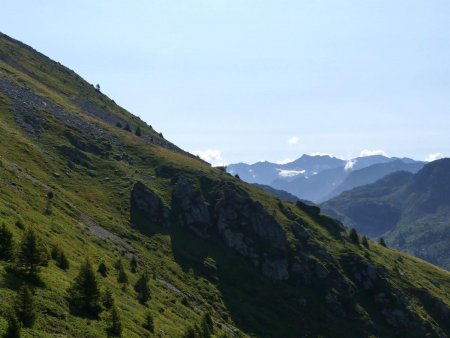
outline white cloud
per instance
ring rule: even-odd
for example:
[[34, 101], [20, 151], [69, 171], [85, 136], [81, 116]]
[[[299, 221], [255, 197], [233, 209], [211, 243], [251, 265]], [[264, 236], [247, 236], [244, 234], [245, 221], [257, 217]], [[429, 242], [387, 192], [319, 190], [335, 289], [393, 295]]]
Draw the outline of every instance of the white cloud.
[[287, 170], [277, 169], [278, 173], [279, 176], [284, 177], [292, 177], [305, 173], [305, 170]]
[[344, 170], [345, 168], [345, 172], [346, 171], [352, 170], [354, 165], [355, 165], [357, 161], [355, 159], [351, 159], [347, 161]]
[[442, 153], [431, 153], [433, 154], [429, 154], [425, 160], [426, 162], [430, 162], [440, 159], [444, 158], [444, 154]]
[[276, 164], [280, 164], [281, 165], [289, 163], [294, 161], [294, 160], [290, 158], [285, 158], [287, 159], [281, 160], [276, 162]]
[[372, 156], [377, 155], [386, 156], [386, 157], [388, 156], [386, 152], [382, 150], [371, 150], [366, 149], [362, 150], [359, 156], [362, 157]]
[[300, 138], [296, 136], [293, 136], [289, 138], [288, 143], [290, 145], [295, 145], [299, 143], [300, 139]]
[[203, 150], [193, 151], [192, 154], [199, 156], [199, 157], [207, 162], [211, 163], [213, 166], [216, 165], [224, 165], [224, 164], [221, 151], [217, 149], [205, 149], [207, 150]]

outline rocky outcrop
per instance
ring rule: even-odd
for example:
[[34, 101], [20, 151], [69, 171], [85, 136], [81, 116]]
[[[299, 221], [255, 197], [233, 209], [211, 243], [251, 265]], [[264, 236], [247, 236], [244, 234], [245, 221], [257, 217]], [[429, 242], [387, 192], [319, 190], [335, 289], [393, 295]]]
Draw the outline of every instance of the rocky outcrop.
[[258, 202], [253, 201], [247, 193], [231, 183], [225, 183], [217, 187], [218, 195], [217, 201], [214, 207], [214, 216], [218, 232], [227, 245], [246, 257], [256, 266], [260, 267], [263, 274], [268, 277], [279, 280], [288, 279], [289, 275], [288, 270], [287, 249], [288, 245], [285, 233], [281, 226], [272, 215], [268, 214], [262, 205]]
[[137, 182], [134, 186], [131, 193], [131, 214], [132, 220], [139, 219], [144, 227], [146, 224], [155, 225], [169, 226], [169, 210], [164, 204], [162, 200], [156, 193], [140, 182]]
[[208, 237], [208, 230], [212, 225], [210, 213], [208, 209], [207, 204], [201, 192], [184, 176], [179, 176], [176, 180], [172, 195], [172, 211], [175, 217], [176, 222], [182, 226], [188, 228], [201, 237]]

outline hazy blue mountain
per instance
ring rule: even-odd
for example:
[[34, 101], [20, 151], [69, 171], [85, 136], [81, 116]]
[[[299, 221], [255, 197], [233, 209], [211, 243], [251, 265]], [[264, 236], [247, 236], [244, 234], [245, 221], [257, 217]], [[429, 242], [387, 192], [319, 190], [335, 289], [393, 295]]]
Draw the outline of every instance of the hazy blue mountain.
[[361, 186], [346, 192], [322, 204], [322, 209], [327, 213], [373, 238], [383, 236], [388, 244], [450, 270], [450, 159], [442, 159], [428, 164], [415, 174], [404, 172], [396, 172], [372, 184]]
[[269, 162], [260, 162], [250, 165], [242, 163], [229, 165], [227, 169], [230, 173], [239, 175], [246, 182], [268, 185], [276, 189], [285, 191], [300, 198], [318, 203], [322, 202], [352, 188], [371, 183], [393, 172], [403, 170], [415, 173], [422, 168], [423, 163], [407, 158], [400, 159], [395, 157], [391, 158], [379, 155], [355, 158], [347, 161], [328, 156], [316, 156], [304, 155], [295, 161], [282, 165]]

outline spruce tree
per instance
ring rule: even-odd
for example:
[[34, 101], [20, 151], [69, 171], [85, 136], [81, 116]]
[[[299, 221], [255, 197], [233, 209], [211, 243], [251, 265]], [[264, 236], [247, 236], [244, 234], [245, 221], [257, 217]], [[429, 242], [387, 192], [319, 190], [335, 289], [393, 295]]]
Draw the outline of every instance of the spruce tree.
[[149, 332], [154, 333], [155, 330], [154, 321], [153, 315], [149, 312], [148, 311], [145, 317], [145, 321], [143, 325], [143, 327], [149, 331]]
[[21, 331], [21, 325], [16, 316], [12, 314], [8, 316], [8, 325], [6, 331], [4, 335], [4, 338], [20, 338], [21, 336], [20, 329]]
[[104, 278], [105, 277], [108, 275], [108, 270], [106, 264], [103, 262], [101, 262], [98, 267], [97, 272], [101, 274]]
[[383, 237], [380, 237], [379, 240], [379, 244], [384, 247], [388, 247], [387, 246]]
[[28, 229], [25, 234], [20, 244], [20, 248], [17, 260], [18, 266], [21, 269], [27, 274], [32, 277], [37, 277], [41, 266], [46, 265], [47, 261], [47, 254], [44, 248], [38, 239], [36, 234], [33, 229]]
[[125, 127], [124, 128], [125, 131], [131, 132], [131, 128], [129, 124], [130, 123], [126, 123]]
[[205, 312], [202, 317], [201, 321], [200, 326], [202, 337], [203, 338], [210, 338], [214, 331], [214, 325], [210, 314], [208, 313], [210, 312]]
[[7, 228], [5, 224], [2, 224], [2, 226], [0, 229], [0, 260], [8, 261], [12, 260], [14, 255], [12, 254], [14, 253], [13, 246], [13, 235], [11, 231]]
[[76, 314], [96, 318], [101, 311], [100, 301], [101, 299], [101, 294], [96, 275], [89, 261], [87, 260], [82, 266], [78, 275], [74, 280], [72, 286], [68, 291], [69, 295], [69, 301], [72, 312]]
[[122, 284], [128, 284], [128, 276], [122, 264], [121, 264], [118, 270], [118, 272], [117, 281]]
[[352, 228], [349, 233], [349, 237], [350, 241], [354, 244], [359, 245], [359, 237], [355, 229], [353, 228]]
[[150, 298], [150, 291], [149, 284], [148, 286], [149, 280], [148, 275], [145, 273], [141, 275], [141, 276], [136, 283], [134, 287], [135, 291], [138, 293], [137, 298], [137, 299], [141, 304], [145, 304]]
[[121, 321], [120, 314], [116, 306], [113, 306], [111, 310], [110, 319], [110, 325], [108, 328], [108, 336], [113, 337], [121, 337], [122, 335], [122, 330], [123, 330]]
[[37, 315], [34, 301], [34, 297], [29, 287], [25, 286], [22, 286], [19, 291], [17, 297], [15, 308], [16, 315], [18, 319], [24, 326], [29, 328], [33, 326], [36, 320]]
[[137, 271], [138, 264], [137, 260], [135, 256], [133, 256], [130, 262], [130, 266], [131, 270], [132, 273], [136, 273]]
[[369, 244], [366, 236], [364, 235], [361, 240], [361, 244], [365, 247], [368, 248], [369, 246]]
[[112, 292], [109, 288], [106, 288], [104, 293], [103, 296], [103, 306], [107, 309], [109, 310], [110, 309], [114, 306], [115, 302]]
[[69, 262], [64, 252], [62, 251], [61, 250], [57, 258], [56, 259], [56, 265], [60, 268], [65, 271], [69, 268]]

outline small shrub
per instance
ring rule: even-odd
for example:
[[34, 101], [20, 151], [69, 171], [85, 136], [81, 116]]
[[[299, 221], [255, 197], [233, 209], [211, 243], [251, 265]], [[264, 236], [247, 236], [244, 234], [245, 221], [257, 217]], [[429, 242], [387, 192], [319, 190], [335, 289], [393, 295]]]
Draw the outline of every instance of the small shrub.
[[147, 312], [145, 317], [145, 321], [143, 325], [144, 328], [150, 332], [153, 333], [155, 332], [154, 320], [153, 315], [149, 312]]
[[102, 261], [99, 265], [97, 271], [97, 272], [104, 277], [106, 277], [108, 274], [108, 270], [106, 264]]

